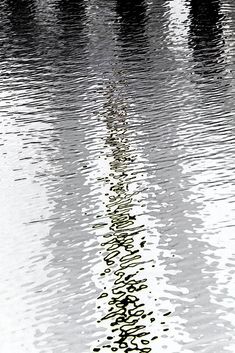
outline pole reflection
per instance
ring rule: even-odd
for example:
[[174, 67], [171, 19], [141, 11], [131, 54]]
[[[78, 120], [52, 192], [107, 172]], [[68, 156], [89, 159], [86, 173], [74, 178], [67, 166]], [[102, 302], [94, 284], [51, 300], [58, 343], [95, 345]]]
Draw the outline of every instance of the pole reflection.
[[103, 308], [104, 314], [99, 322], [106, 323], [111, 331], [107, 338], [108, 342], [101, 347], [94, 348], [95, 353], [106, 348], [112, 351], [136, 352], [147, 353], [152, 351], [151, 342], [157, 338], [154, 312], [154, 303], [156, 299], [150, 291], [146, 274], [150, 274], [155, 261], [153, 257], [147, 258], [145, 248], [148, 236], [147, 223], [148, 219], [143, 220], [141, 195], [142, 191], [135, 176], [135, 152], [131, 146], [128, 135], [127, 106], [120, 96], [117, 82], [110, 82], [105, 89], [105, 96], [106, 102], [104, 115], [107, 128], [107, 137], [105, 145], [108, 152], [105, 157], [109, 160], [109, 174], [102, 179], [108, 191], [106, 197], [106, 209], [105, 214], [109, 227], [103, 237], [102, 243], [105, 265], [105, 269], [100, 275], [104, 285], [104, 289], [98, 299], [103, 302], [98, 306]]

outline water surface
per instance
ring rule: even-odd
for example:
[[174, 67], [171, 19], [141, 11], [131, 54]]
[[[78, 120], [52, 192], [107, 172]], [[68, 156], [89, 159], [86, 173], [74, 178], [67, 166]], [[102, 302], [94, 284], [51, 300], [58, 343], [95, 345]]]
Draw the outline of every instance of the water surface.
[[0, 7], [1, 74], [0, 87], [0, 164], [1, 247], [0, 266], [1, 283], [0, 302], [1, 352], [22, 353], [128, 352], [154, 353], [235, 352], [235, 305], [235, 224], [234, 220], [235, 202], [234, 164], [235, 160], [234, 118], [235, 6], [232, 0], [161, 0], [157, 1], [131, 0], [82, 0], [2, 0]]

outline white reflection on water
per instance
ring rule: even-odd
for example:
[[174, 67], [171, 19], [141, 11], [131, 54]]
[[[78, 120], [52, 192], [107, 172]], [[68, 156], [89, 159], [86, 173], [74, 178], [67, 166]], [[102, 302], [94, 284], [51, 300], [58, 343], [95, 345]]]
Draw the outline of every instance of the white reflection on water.
[[175, 0], [171, 1], [167, 1], [165, 5], [167, 12], [168, 16], [168, 25], [167, 29], [169, 37], [168, 42], [169, 48], [170, 46], [169, 44], [172, 43], [175, 50], [183, 51], [187, 50], [188, 32], [189, 9], [188, 2], [187, 0]]
[[[1, 169], [0, 174], [1, 178], [0, 191], [1, 219], [0, 223], [1, 253], [0, 261], [1, 293], [0, 307], [1, 313], [1, 334], [4, 338], [1, 342], [1, 351], [14, 353], [19, 352], [39, 352], [35, 345], [35, 338], [40, 331], [43, 336], [49, 326], [46, 322], [38, 325], [37, 318], [37, 303], [40, 299], [40, 293], [37, 293], [36, 288], [47, 280], [47, 272], [45, 268], [51, 259], [50, 249], [44, 247], [44, 241], [48, 237], [53, 221], [53, 203], [48, 199], [47, 190], [43, 185], [43, 177], [36, 183], [35, 178], [36, 172], [47, 173], [49, 167], [47, 163], [46, 156], [40, 148], [41, 132], [46, 125], [37, 123], [26, 126], [19, 122], [20, 116], [33, 114], [33, 109], [29, 109], [30, 99], [25, 102], [23, 98], [17, 100], [7, 87], [2, 87], [1, 140], [3, 144], [0, 157]], [[13, 102], [17, 103], [17, 107], [12, 106]], [[50, 134], [44, 132], [47, 136], [50, 140]], [[46, 126], [50, 129], [50, 123]], [[2, 102], [6, 103], [4, 107]]]

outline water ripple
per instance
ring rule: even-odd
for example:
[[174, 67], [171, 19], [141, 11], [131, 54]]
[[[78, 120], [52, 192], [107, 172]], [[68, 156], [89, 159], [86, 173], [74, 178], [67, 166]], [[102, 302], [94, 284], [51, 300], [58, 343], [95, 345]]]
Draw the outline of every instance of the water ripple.
[[20, 353], [127, 352], [211, 352], [215, 353], [234, 352], [234, 216], [235, 207], [234, 158], [234, 3], [230, 0], [161, 0], [157, 2], [141, 0], [113, 0], [108, 3], [102, 0], [58, 0], [44, 1], [2, 0], [0, 4], [1, 79], [0, 84], [0, 160], [1, 250], [0, 263], [2, 287], [0, 292], [1, 328], [0, 348], [2, 352]]

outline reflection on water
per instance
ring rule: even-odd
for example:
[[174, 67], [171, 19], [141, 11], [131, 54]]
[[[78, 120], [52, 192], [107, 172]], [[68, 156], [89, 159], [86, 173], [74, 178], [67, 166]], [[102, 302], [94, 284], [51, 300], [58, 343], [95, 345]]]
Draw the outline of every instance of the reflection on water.
[[136, 1], [132, 0], [125, 1], [123, 0], [116, 0], [116, 6], [117, 22], [119, 25], [118, 35], [117, 40], [121, 50], [118, 55], [122, 60], [128, 64], [129, 61], [139, 63], [136, 67], [132, 69], [134, 74], [136, 70], [141, 72], [140, 67], [140, 60], [145, 67], [148, 61], [149, 61], [148, 54], [149, 49], [147, 31], [147, 22], [148, 18], [147, 13], [147, 5], [145, 1], [141, 0]]
[[222, 24], [224, 17], [221, 12], [221, 6], [220, 1], [212, 0], [206, 1], [190, 0], [190, 15], [189, 38], [189, 45], [193, 50], [193, 56], [195, 64], [194, 69], [196, 74], [202, 76], [197, 79], [200, 83], [201, 79], [206, 82], [212, 82], [216, 83], [221, 81], [224, 75], [223, 72], [225, 69], [225, 60], [223, 28]]
[[215, 353], [234, 352], [235, 299], [234, 264], [234, 221], [232, 216], [235, 210], [234, 155], [234, 83], [230, 74], [234, 67], [234, 4], [230, 1], [164, 0], [156, 2], [111, 0], [73, 1], [59, 0], [45, 1], [3, 0], [0, 5], [1, 76], [0, 85], [0, 171], [1, 243], [0, 272], [2, 284], [0, 294], [1, 326], [0, 351], [13, 353], [136, 352], [211, 352]]
[[145, 31], [146, 19], [146, 13], [147, 9], [146, 2], [142, 0], [134, 1], [130, 0], [126, 1], [121, 0], [117, 0], [116, 5], [116, 12], [118, 16], [120, 23], [120, 32], [119, 34], [120, 38], [120, 42], [127, 48], [127, 41], [129, 44], [134, 43], [138, 46], [144, 44], [143, 39], [147, 40], [147, 36], [144, 35]]
[[147, 311], [143, 297], [150, 301], [147, 279], [142, 273], [148, 267], [155, 267], [154, 258], [146, 260], [141, 256], [147, 240], [145, 235], [147, 231], [145, 224], [140, 221], [142, 217], [136, 214], [137, 209], [141, 210], [140, 200], [137, 199], [142, 189], [135, 187], [135, 174], [133, 169], [130, 173], [130, 166], [134, 163], [136, 158], [128, 140], [127, 106], [119, 96], [118, 87], [115, 83], [109, 83], [105, 90], [106, 101], [104, 118], [106, 122], [108, 134], [105, 145], [110, 149], [106, 157], [109, 161], [109, 174], [102, 179], [108, 188], [106, 208], [106, 215], [109, 225], [108, 232], [103, 236], [103, 240], [105, 268], [101, 275], [105, 283], [110, 281], [108, 291], [107, 284], [98, 299], [106, 299], [108, 310], [100, 321], [108, 321], [111, 328], [111, 333], [107, 338], [110, 342], [101, 348], [95, 348], [94, 351], [99, 351], [109, 347], [113, 351], [123, 350], [127, 352], [151, 352], [150, 341], [158, 338], [156, 335], [151, 335], [149, 331], [151, 325], [155, 320], [152, 310]]
[[[5, 8], [7, 9], [8, 15], [11, 25], [11, 29], [15, 34], [17, 37], [21, 37], [23, 35], [32, 37], [33, 23], [34, 18], [35, 14], [35, 6], [34, 2], [28, 2], [23, 0], [19, 0], [13, 1], [10, 0], [5, 2]], [[26, 42], [26, 40], [24, 44], [25, 46]]]

